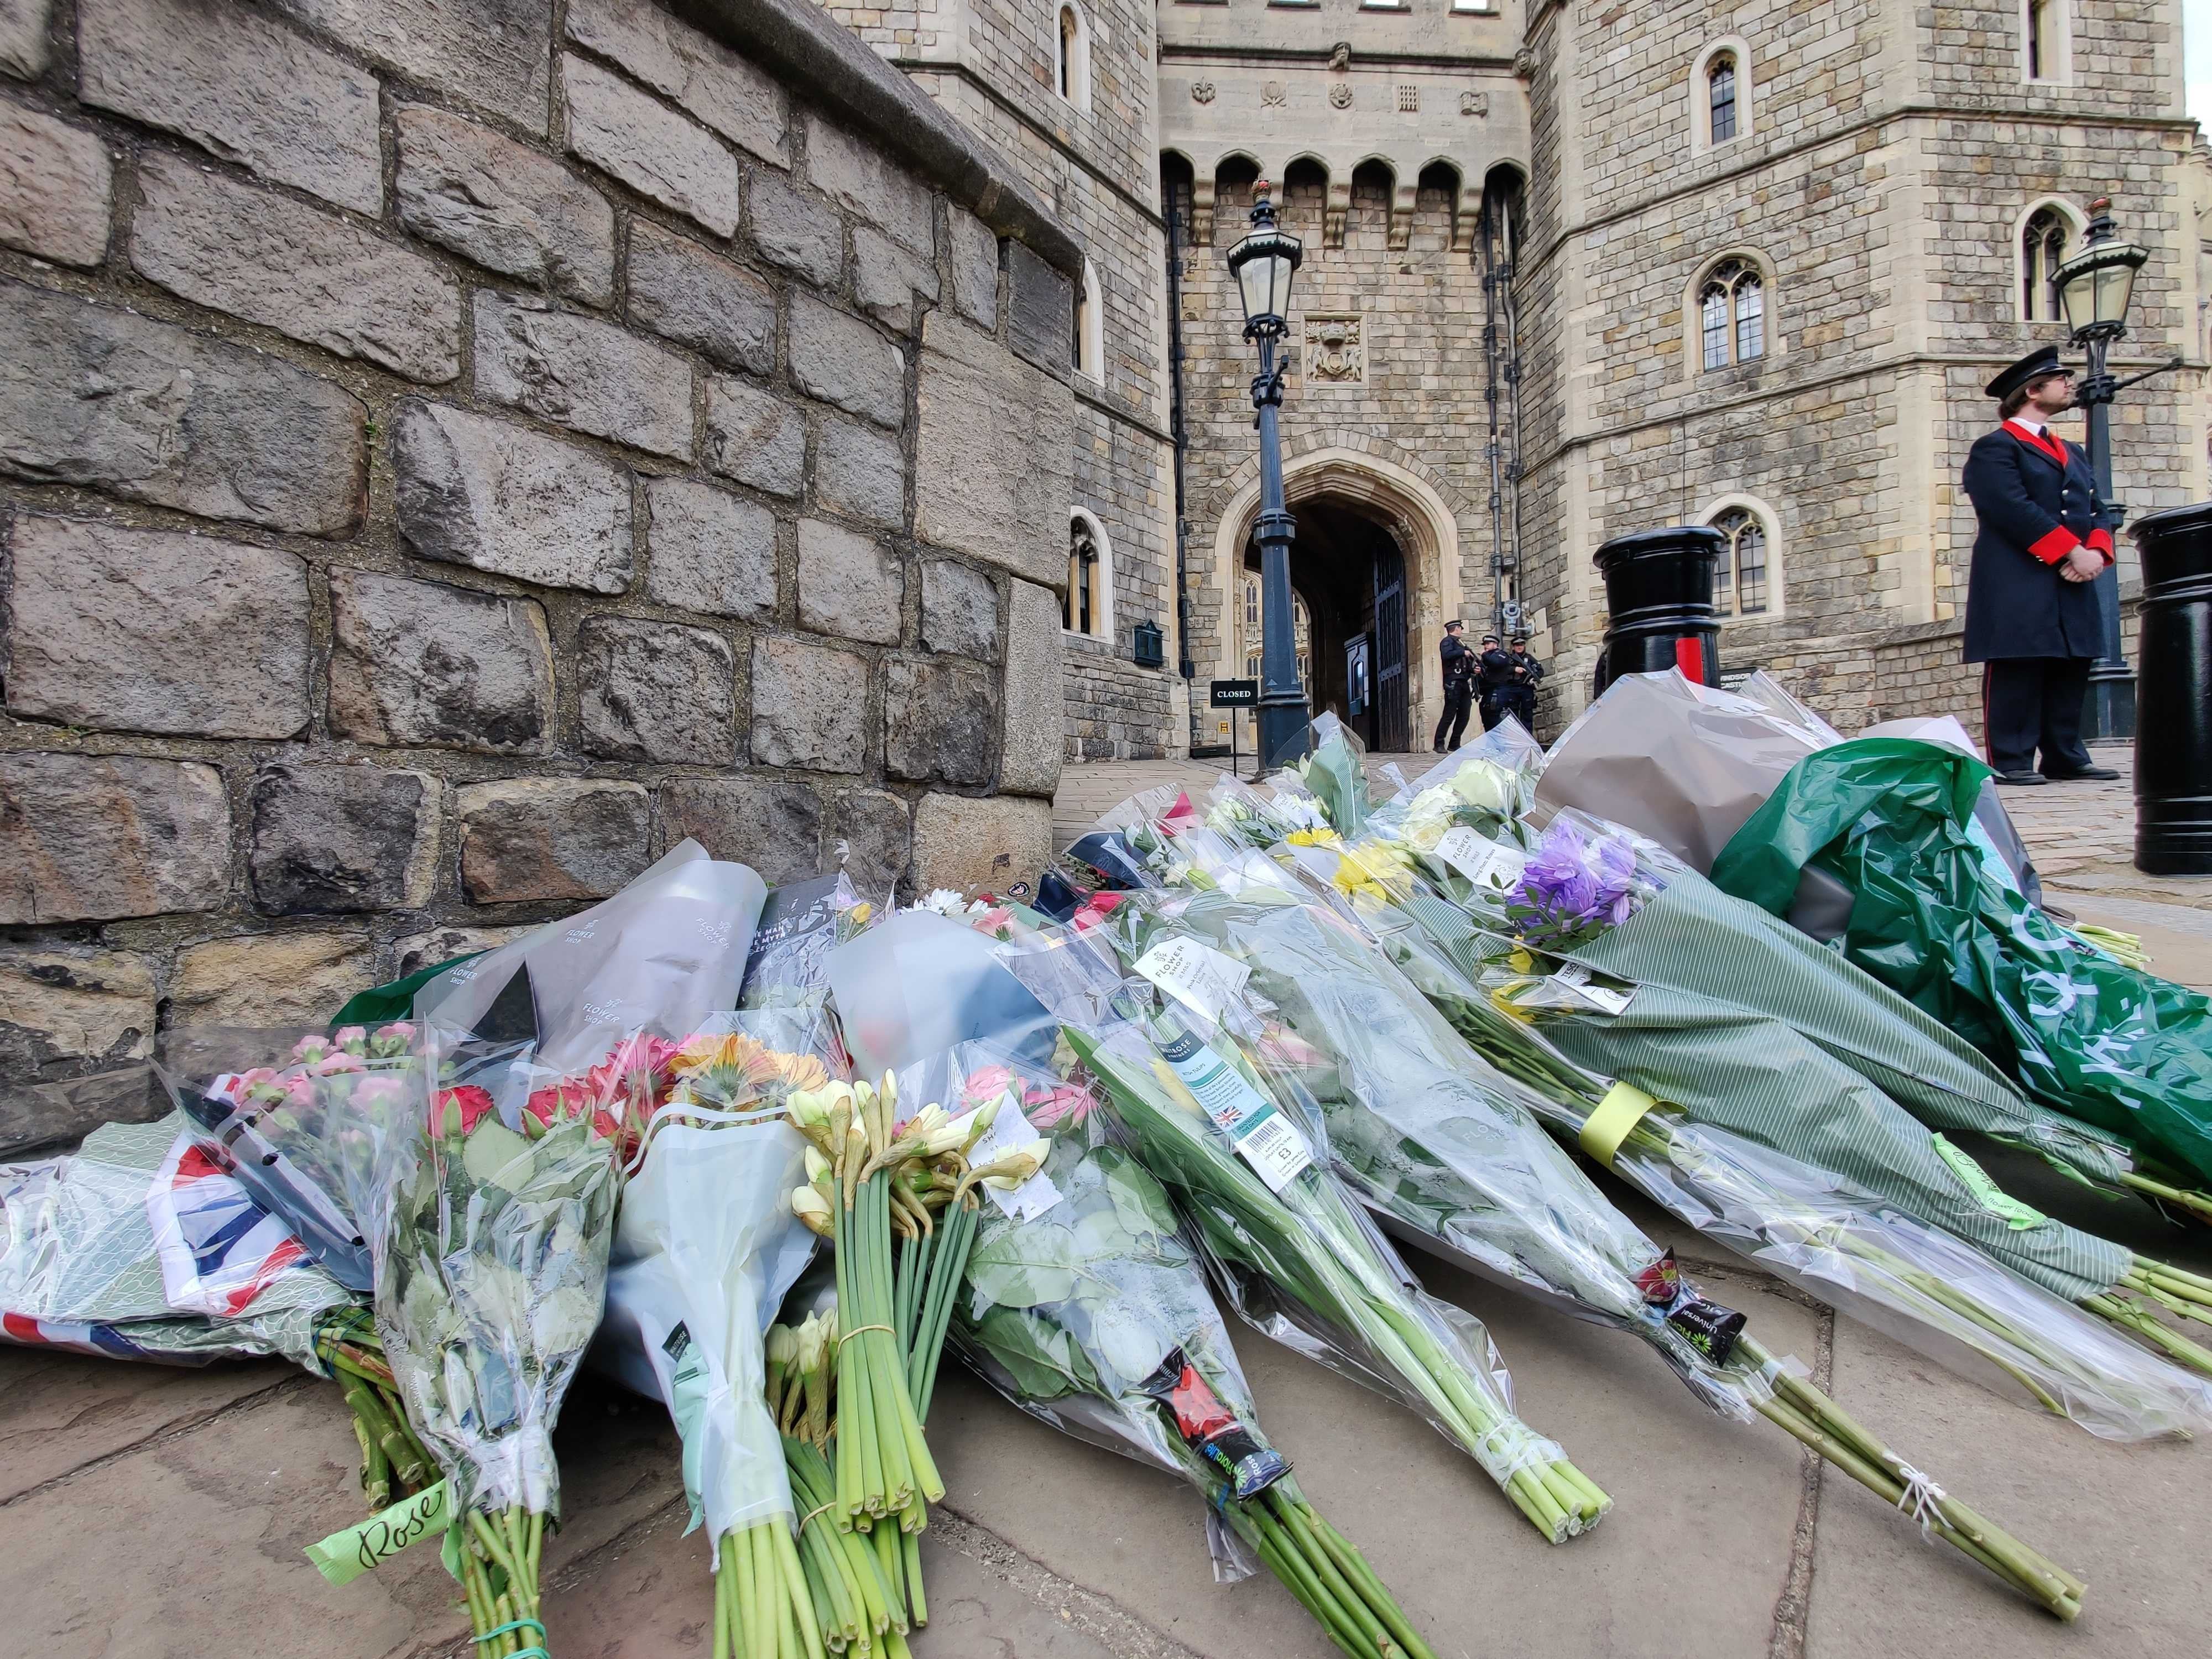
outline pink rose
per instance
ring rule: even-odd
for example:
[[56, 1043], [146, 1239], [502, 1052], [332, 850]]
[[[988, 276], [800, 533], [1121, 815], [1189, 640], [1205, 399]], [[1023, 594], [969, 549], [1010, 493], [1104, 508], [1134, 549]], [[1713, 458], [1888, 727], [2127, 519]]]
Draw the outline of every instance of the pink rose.
[[972, 1107], [1000, 1097], [1013, 1085], [1013, 1075], [1008, 1066], [994, 1064], [980, 1067], [969, 1074], [961, 1086], [964, 1103]]
[[322, 1076], [362, 1072], [367, 1069], [361, 1057], [343, 1050], [337, 1050], [331, 1053], [315, 1063], [313, 1068], [317, 1074]]

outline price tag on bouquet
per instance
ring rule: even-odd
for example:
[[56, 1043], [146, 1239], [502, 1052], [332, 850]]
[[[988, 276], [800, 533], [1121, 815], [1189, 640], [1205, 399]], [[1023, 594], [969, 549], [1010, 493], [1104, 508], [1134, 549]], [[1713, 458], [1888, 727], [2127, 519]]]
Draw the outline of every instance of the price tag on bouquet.
[[1447, 830], [1434, 847], [1434, 853], [1480, 889], [1500, 895], [1511, 891], [1520, 880], [1527, 857], [1515, 847], [1489, 840], [1464, 824]]
[[[1036, 1138], [1036, 1132], [1025, 1116], [1018, 1090], [1009, 1088], [1001, 1097], [991, 1126], [968, 1154], [970, 1166], [979, 1168], [1017, 1151]], [[1055, 1184], [1041, 1170], [1011, 1191], [1004, 1191], [984, 1183], [978, 1184], [1003, 1213], [1017, 1222], [1029, 1220], [1050, 1210], [1064, 1198]]]
[[1566, 962], [1550, 978], [1551, 982], [1563, 988], [1574, 999], [1581, 1000], [1607, 1014], [1616, 1016], [1625, 1012], [1632, 1003], [1635, 989], [1620, 990], [1594, 982], [1590, 970], [1578, 963]]
[[1165, 993], [1197, 1012], [1209, 1025], [1218, 1025], [1226, 1007], [1238, 1000], [1250, 975], [1250, 968], [1188, 936], [1175, 937], [1156, 944], [1134, 963], [1135, 970]]
[[1197, 1036], [1186, 1030], [1158, 1047], [1163, 1059], [1216, 1124], [1228, 1133], [1235, 1148], [1273, 1192], [1278, 1192], [1313, 1162], [1303, 1133]]

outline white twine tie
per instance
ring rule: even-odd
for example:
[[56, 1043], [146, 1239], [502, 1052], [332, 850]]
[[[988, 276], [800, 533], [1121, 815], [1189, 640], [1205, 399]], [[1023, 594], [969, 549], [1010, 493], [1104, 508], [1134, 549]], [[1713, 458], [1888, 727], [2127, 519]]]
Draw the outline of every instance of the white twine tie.
[[1919, 1524], [1924, 1541], [1930, 1541], [1931, 1523], [1941, 1517], [1936, 1506], [1948, 1494], [1932, 1478], [1909, 1465], [1899, 1463], [1896, 1473], [1905, 1485], [1895, 1505]]

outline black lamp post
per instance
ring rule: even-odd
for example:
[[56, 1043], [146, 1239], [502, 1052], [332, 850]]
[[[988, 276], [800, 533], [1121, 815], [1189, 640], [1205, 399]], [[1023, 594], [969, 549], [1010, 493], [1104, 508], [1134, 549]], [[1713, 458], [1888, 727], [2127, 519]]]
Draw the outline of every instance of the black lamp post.
[[1263, 764], [1273, 764], [1304, 755], [1309, 720], [1306, 696], [1297, 674], [1288, 549], [1294, 534], [1294, 522], [1285, 507], [1278, 416], [1283, 396], [1285, 368], [1277, 354], [1285, 334], [1292, 280], [1303, 258], [1301, 240], [1278, 228], [1267, 180], [1257, 181], [1249, 233], [1227, 253], [1227, 264], [1237, 284], [1245, 317], [1243, 337], [1259, 346], [1259, 372], [1250, 385], [1259, 435], [1261, 476], [1261, 510], [1254, 529], [1262, 554], [1262, 683], [1257, 707], [1259, 751]]
[[[2136, 276], [2149, 255], [2144, 247], [2117, 238], [2107, 198], [2091, 204], [2092, 216], [2082, 248], [2052, 273], [2073, 342], [2086, 350], [2087, 371], [2075, 395], [2086, 415], [2088, 454], [2110, 529], [2117, 532], [2123, 515], [2122, 504], [2113, 501], [2108, 408], [2121, 386], [2106, 370], [2109, 345], [2124, 334]], [[2091, 740], [2133, 738], [2135, 733], [2135, 688], [2132, 671], [2124, 658], [2120, 623], [2117, 565], [2112, 565], [2094, 580], [2101, 633], [2100, 658], [2091, 670], [2083, 734]]]

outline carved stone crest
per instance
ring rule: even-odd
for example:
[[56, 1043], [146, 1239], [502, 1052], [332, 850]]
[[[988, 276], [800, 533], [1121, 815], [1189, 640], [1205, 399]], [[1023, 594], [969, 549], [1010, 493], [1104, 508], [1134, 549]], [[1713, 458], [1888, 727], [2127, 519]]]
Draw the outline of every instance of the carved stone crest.
[[1350, 384], [1364, 382], [1364, 353], [1362, 346], [1362, 319], [1357, 315], [1308, 316], [1304, 320], [1306, 377], [1310, 382]]
[[1486, 118], [1489, 112], [1489, 94], [1480, 91], [1463, 91], [1460, 99], [1460, 112], [1464, 116]]
[[1216, 87], [1210, 80], [1201, 80], [1193, 82], [1191, 88], [1191, 95], [1194, 102], [1203, 105], [1210, 104], [1216, 97]]
[[1278, 81], [1268, 81], [1263, 84], [1261, 100], [1263, 106], [1273, 107], [1286, 106], [1286, 89], [1284, 82]]
[[1337, 82], [1331, 85], [1328, 93], [1328, 100], [1333, 107], [1341, 110], [1349, 106], [1352, 101], [1352, 89], [1350, 84], [1346, 82]]

